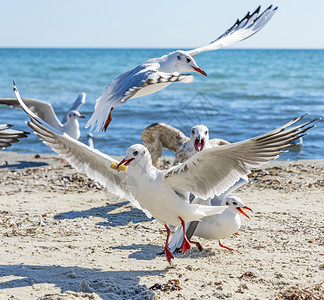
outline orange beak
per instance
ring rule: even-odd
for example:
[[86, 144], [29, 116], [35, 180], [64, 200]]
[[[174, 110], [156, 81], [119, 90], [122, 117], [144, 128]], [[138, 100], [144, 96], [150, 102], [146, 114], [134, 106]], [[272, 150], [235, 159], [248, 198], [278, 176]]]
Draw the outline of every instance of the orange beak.
[[205, 76], [207, 76], [207, 73], [200, 68], [194, 67], [193, 65], [193, 69], [197, 72]]
[[250, 207], [245, 206], [244, 207], [240, 208], [242, 207], [236, 207], [236, 208], [239, 212], [245, 216], [250, 219], [250, 218], [242, 209], [242, 208], [247, 209], [253, 212], [252, 209], [248, 208]]
[[120, 166], [121, 165], [125, 164], [123, 165], [128, 166], [134, 159], [135, 158], [131, 158], [127, 160], [124, 158], [124, 160], [123, 158], [121, 162], [120, 160], [120, 162], [117, 166], [117, 170]]

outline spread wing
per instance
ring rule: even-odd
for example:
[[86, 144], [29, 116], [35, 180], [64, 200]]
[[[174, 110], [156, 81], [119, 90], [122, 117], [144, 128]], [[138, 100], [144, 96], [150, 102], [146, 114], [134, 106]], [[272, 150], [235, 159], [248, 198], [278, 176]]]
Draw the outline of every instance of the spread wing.
[[215, 50], [229, 46], [248, 38], [255, 34], [263, 28], [273, 16], [277, 9], [277, 6], [273, 9], [271, 4], [263, 13], [259, 14], [261, 6], [259, 6], [251, 15], [249, 11], [246, 16], [240, 20], [238, 19], [232, 27], [230, 28], [223, 34], [213, 41], [208, 45], [191, 50], [186, 52], [193, 57], [202, 52], [210, 51]]
[[111, 157], [102, 153], [101, 152], [86, 145], [57, 130], [36, 116], [24, 103], [20, 96], [16, 86], [14, 86], [14, 91], [21, 106], [29, 117], [31, 121], [26, 123], [34, 130], [36, 135], [42, 139], [45, 144], [51, 148], [74, 167], [78, 171], [84, 173], [89, 177], [103, 185], [112, 193], [133, 203], [136, 207], [141, 208], [137, 201], [133, 198], [132, 194], [125, 181], [126, 177], [126, 172], [119, 172], [109, 167], [112, 162], [118, 163], [118, 161]]
[[178, 152], [181, 145], [190, 139], [184, 135], [181, 131], [167, 124], [161, 122], [157, 122], [152, 124], [145, 129], [142, 133], [142, 140], [144, 145], [146, 146], [150, 153], [152, 158], [152, 162], [155, 167], [158, 167], [162, 153], [163, 148], [174, 152]]
[[156, 70], [159, 66], [159, 64], [153, 65], [147, 68], [140, 65], [133, 69], [121, 75], [107, 86], [102, 96], [97, 99], [94, 113], [86, 124], [86, 128], [90, 126], [91, 131], [97, 123], [96, 132], [98, 132], [105, 122], [112, 107], [115, 107], [124, 103], [129, 100], [154, 93], [164, 88], [174, 82], [179, 82], [188, 83], [193, 80], [193, 76], [189, 74], [168, 73], [160, 72]]
[[18, 130], [10, 129], [13, 125], [5, 124], [0, 124], [0, 149], [7, 147], [11, 147], [13, 142], [14, 143], [19, 142], [19, 139], [27, 137], [27, 136], [29, 133], [27, 132]]
[[[44, 101], [33, 99], [23, 99], [24, 102], [27, 107], [35, 114], [40, 118], [57, 130], [62, 131], [63, 129], [63, 125], [58, 119], [55, 113], [51, 104]], [[17, 108], [21, 108], [20, 104], [16, 98], [0, 98], [0, 104], [4, 104]]]
[[85, 102], [86, 96], [86, 94], [85, 93], [80, 93], [70, 109], [66, 112], [61, 121], [62, 125], [63, 124], [67, 122], [67, 118], [68, 114], [71, 110], [74, 110], [79, 111], [79, 110]]
[[243, 177], [250, 173], [250, 168], [259, 166], [269, 161], [277, 158], [279, 154], [286, 152], [282, 150], [292, 146], [290, 142], [299, 138], [304, 135], [304, 133], [315, 125], [307, 126], [316, 120], [310, 121], [295, 127], [287, 128], [300, 120], [303, 117], [299, 117], [271, 132], [248, 140], [219, 147], [209, 149], [198, 153], [182, 164], [171, 168], [164, 174], [164, 181], [176, 190], [190, 192], [196, 196], [203, 199], [212, 198], [220, 195], [226, 191]]

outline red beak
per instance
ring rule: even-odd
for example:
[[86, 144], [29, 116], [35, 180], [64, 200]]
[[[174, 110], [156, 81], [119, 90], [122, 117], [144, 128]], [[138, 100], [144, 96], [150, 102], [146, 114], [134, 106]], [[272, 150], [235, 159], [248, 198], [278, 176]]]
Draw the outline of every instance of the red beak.
[[207, 76], [207, 73], [200, 68], [194, 67], [193, 65], [193, 69], [197, 72], [205, 76]]
[[124, 158], [124, 160], [123, 158], [121, 162], [120, 160], [120, 162], [117, 166], [117, 168], [118, 170], [119, 166], [125, 164], [123, 165], [128, 166], [134, 159], [135, 158], [131, 158], [127, 160]]
[[81, 115], [80, 115], [79, 118], [83, 118], [84, 120], [85, 116]]
[[239, 212], [245, 216], [250, 219], [250, 217], [241, 209], [244, 208], [249, 210], [252, 211], [251, 209], [246, 206], [242, 207], [243, 208], [239, 207], [236, 207], [236, 208]]
[[199, 152], [203, 150], [204, 146], [204, 139], [202, 139], [199, 143], [199, 139], [195, 139], [194, 145], [197, 152]]

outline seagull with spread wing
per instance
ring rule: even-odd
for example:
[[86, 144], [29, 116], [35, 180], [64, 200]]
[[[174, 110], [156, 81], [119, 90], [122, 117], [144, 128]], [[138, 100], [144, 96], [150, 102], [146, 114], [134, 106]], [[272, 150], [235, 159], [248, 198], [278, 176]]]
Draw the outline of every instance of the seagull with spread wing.
[[229, 142], [220, 138], [209, 139], [209, 130], [204, 124], [196, 125], [191, 128], [190, 138], [188, 137], [182, 132], [176, 128], [162, 122], [158, 122], [150, 125], [144, 129], [141, 136], [143, 144], [146, 146], [150, 153], [152, 158], [152, 162], [155, 167], [159, 167], [162, 153], [162, 149], [166, 149], [175, 152], [175, 158], [174, 165], [185, 162], [185, 161], [198, 152], [219, 146], [229, 144]]
[[248, 12], [246, 16], [240, 20], [238, 19], [232, 27], [208, 45], [187, 51], [177, 50], [161, 57], [147, 60], [136, 67], [124, 73], [111, 82], [105, 89], [102, 95], [96, 101], [94, 113], [88, 121], [86, 125], [92, 131], [96, 125], [96, 131], [99, 131], [101, 127], [106, 131], [112, 119], [111, 114], [114, 107], [124, 104], [129, 100], [151, 94], [163, 89], [174, 82], [190, 83], [193, 79], [193, 75], [179, 73], [194, 71], [206, 76], [208, 75], [197, 65], [194, 59], [196, 55], [203, 52], [215, 50], [232, 45], [238, 42], [248, 38], [260, 31], [273, 16], [277, 9], [270, 6], [260, 14], [260, 6], [251, 14]]
[[[47, 102], [35, 99], [24, 99], [24, 102], [29, 109], [33, 112], [40, 118], [53, 127], [61, 132], [65, 132], [66, 133], [73, 138], [79, 139], [80, 135], [79, 123], [78, 118], [85, 118], [78, 111], [85, 102], [86, 94], [84, 93], [80, 93], [74, 102], [72, 106], [64, 115], [60, 122], [51, 104]], [[5, 104], [17, 108], [21, 108], [19, 103], [16, 98], [0, 98], [0, 104]]]
[[[164, 224], [167, 231], [167, 238], [165, 246], [166, 259], [170, 262], [173, 256], [168, 247], [170, 232], [167, 223], [176, 226], [182, 225], [184, 240], [182, 247], [183, 252], [191, 248], [185, 232], [185, 222], [202, 219], [206, 216], [222, 213], [228, 206], [212, 206], [192, 204], [188, 201], [190, 192], [203, 200], [219, 196], [249, 173], [251, 168], [259, 166], [278, 157], [279, 153], [284, 153], [283, 149], [291, 147], [290, 142], [303, 136], [307, 130], [315, 126], [311, 124], [314, 120], [292, 127], [290, 127], [302, 118], [297, 118], [275, 130], [263, 135], [240, 142], [213, 148], [197, 153], [185, 162], [166, 170], [159, 170], [153, 166], [149, 152], [144, 145], [134, 145], [128, 148], [124, 159], [112, 168], [116, 162], [113, 158], [87, 146], [50, 126], [30, 111], [21, 98], [15, 85], [14, 91], [19, 102], [23, 109], [28, 115], [31, 121], [27, 123], [34, 131], [36, 135], [43, 139], [45, 144], [51, 148], [80, 172], [84, 172], [91, 178], [104, 185], [111, 192], [134, 203], [138, 208], [142, 208], [148, 216], [153, 216]], [[128, 166], [126, 174], [119, 172], [120, 168]]]
[[7, 147], [11, 147], [13, 142], [14, 143], [19, 142], [19, 139], [24, 138], [25, 138], [28, 136], [29, 132], [22, 131], [18, 130], [11, 129], [11, 127], [14, 125], [6, 124], [0, 124], [0, 149], [3, 149]]

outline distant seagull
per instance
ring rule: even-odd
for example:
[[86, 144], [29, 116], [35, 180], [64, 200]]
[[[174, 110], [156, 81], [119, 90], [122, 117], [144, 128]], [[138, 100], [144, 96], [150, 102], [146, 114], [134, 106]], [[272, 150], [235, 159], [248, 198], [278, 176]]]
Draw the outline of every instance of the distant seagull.
[[7, 147], [11, 147], [13, 142], [14, 143], [19, 142], [19, 139], [24, 138], [26, 138], [29, 133], [29, 132], [22, 131], [18, 130], [10, 129], [13, 125], [5, 124], [0, 124], [0, 149], [3, 149]]
[[196, 125], [191, 128], [190, 139], [179, 130], [167, 124], [160, 122], [157, 123], [154, 123], [147, 127], [142, 133], [142, 141], [149, 151], [152, 158], [152, 162], [155, 167], [159, 167], [161, 155], [162, 155], [162, 148], [172, 151], [176, 153], [174, 164], [182, 163], [198, 152], [214, 147], [229, 144], [229, 142], [225, 140], [216, 138], [209, 140], [209, 130], [204, 124]]
[[94, 148], [93, 135], [92, 133], [88, 133], [87, 138], [87, 144], [90, 148]]
[[[111, 82], [105, 89], [101, 97], [96, 100], [95, 111], [87, 123], [86, 128], [90, 126], [91, 131], [96, 125], [96, 133], [102, 128], [106, 131], [112, 119], [111, 114], [114, 107], [121, 105], [132, 99], [154, 93], [166, 87], [172, 83], [178, 81], [186, 83], [190, 83], [193, 79], [192, 75], [187, 74], [179, 75], [183, 72], [190, 72], [195, 71], [203, 75], [208, 76], [197, 64], [194, 59], [196, 55], [203, 52], [215, 50], [232, 45], [253, 35], [263, 28], [267, 22], [271, 19], [277, 8], [272, 9], [272, 5], [259, 15], [260, 5], [252, 14], [248, 13], [242, 20], [237, 20], [234, 25], [223, 34], [206, 46], [201, 47], [188, 51], [178, 50], [162, 57], [150, 59], [142, 63], [136, 67], [124, 73]], [[180, 29], [177, 33], [181, 33]]]
[[[57, 117], [55, 113], [51, 104], [47, 102], [39, 100], [33, 99], [24, 99], [25, 104], [29, 107], [29, 109], [35, 113], [35, 114], [54, 128], [62, 132], [64, 132], [76, 139], [79, 139], [80, 135], [79, 124], [78, 118], [85, 118], [78, 111], [85, 102], [86, 94], [84, 93], [80, 93], [70, 109], [65, 114], [60, 122]], [[0, 98], [0, 104], [4, 104], [9, 105], [16, 108], [21, 108], [17, 99], [15, 98]]]

